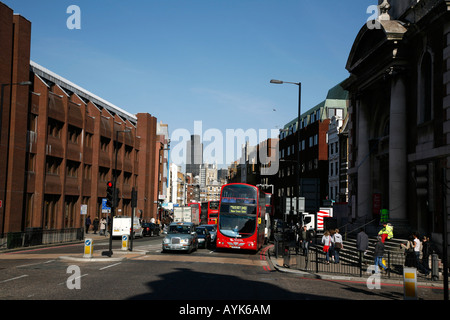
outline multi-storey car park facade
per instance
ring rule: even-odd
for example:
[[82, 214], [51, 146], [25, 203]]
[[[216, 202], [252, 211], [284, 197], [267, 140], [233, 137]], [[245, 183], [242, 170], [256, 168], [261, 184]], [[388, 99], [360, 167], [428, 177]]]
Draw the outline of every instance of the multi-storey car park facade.
[[82, 205], [87, 205], [87, 214], [93, 220], [107, 215], [102, 208], [102, 199], [106, 197], [106, 183], [116, 178], [119, 191], [119, 202], [116, 214], [131, 215], [131, 192], [134, 187], [138, 194], [136, 215], [144, 219], [157, 218], [159, 181], [163, 180], [162, 175], [167, 172], [162, 167], [161, 156], [167, 153], [159, 151], [167, 149], [167, 136], [157, 135], [157, 119], [147, 113], [131, 114], [65, 79], [30, 60], [31, 22], [18, 15], [14, 15], [11, 9], [0, 2], [0, 42], [2, 46], [0, 53], [0, 82], [2, 89], [0, 128], [1, 135], [0, 166], [0, 231], [2, 236], [10, 232], [20, 232], [32, 228], [47, 230], [59, 230], [81, 228], [85, 216], [80, 214]]

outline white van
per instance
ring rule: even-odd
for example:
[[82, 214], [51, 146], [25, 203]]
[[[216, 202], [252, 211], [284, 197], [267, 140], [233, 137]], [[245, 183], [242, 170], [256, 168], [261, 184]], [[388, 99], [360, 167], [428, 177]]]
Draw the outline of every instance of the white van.
[[[131, 217], [127, 216], [115, 216], [113, 219], [113, 231], [112, 236], [115, 237], [120, 237], [123, 235], [130, 235], [131, 225]], [[139, 237], [143, 237], [143, 229], [138, 218], [134, 217], [133, 229], [134, 233], [134, 237], [138, 236]]]

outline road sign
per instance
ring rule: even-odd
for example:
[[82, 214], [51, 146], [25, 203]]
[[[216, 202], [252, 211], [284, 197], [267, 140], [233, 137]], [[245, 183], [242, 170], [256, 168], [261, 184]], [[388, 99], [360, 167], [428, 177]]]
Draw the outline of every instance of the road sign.
[[83, 215], [87, 215], [87, 206], [88, 205], [85, 204], [81, 205], [81, 207], [80, 214]]
[[106, 198], [102, 198], [102, 213], [109, 213], [111, 212], [111, 208], [107, 206], [107, 200]]
[[84, 258], [92, 258], [93, 254], [93, 240], [91, 239], [85, 239], [84, 254]]
[[128, 250], [129, 246], [129, 239], [128, 235], [122, 235], [122, 250]]

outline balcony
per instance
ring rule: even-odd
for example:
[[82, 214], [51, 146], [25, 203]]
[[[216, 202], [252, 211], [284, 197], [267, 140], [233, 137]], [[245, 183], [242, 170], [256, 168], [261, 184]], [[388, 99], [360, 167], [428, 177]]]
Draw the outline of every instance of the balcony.
[[80, 195], [80, 186], [78, 182], [78, 178], [74, 177], [66, 177], [65, 190], [65, 194], [68, 195]]
[[61, 140], [50, 135], [49, 134], [46, 149], [46, 155], [52, 156], [54, 157], [63, 158], [64, 156], [64, 149]]
[[111, 168], [111, 159], [110, 154], [104, 151], [100, 151], [99, 154], [99, 166], [105, 167], [107, 168]]
[[59, 175], [51, 174], [47, 173], [45, 177], [45, 193], [48, 194], [55, 194], [60, 195], [62, 192], [62, 188], [61, 179]]
[[67, 147], [67, 159], [79, 162], [81, 162], [82, 158], [81, 148], [80, 145], [70, 142], [68, 142]]

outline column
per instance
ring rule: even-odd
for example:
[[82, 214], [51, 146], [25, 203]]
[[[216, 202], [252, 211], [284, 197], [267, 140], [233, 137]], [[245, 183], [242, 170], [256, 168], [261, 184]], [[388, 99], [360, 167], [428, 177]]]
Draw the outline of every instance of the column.
[[358, 173], [357, 208], [356, 217], [359, 218], [367, 216], [371, 217], [372, 212], [371, 207], [371, 185], [370, 166], [369, 131], [368, 110], [366, 110], [367, 106], [361, 100], [357, 102], [358, 122], [358, 157], [357, 161]]
[[389, 214], [390, 220], [405, 220], [407, 217], [406, 213], [407, 205], [407, 162], [406, 139], [406, 96], [404, 75], [394, 71], [391, 82], [390, 113], [389, 153]]

